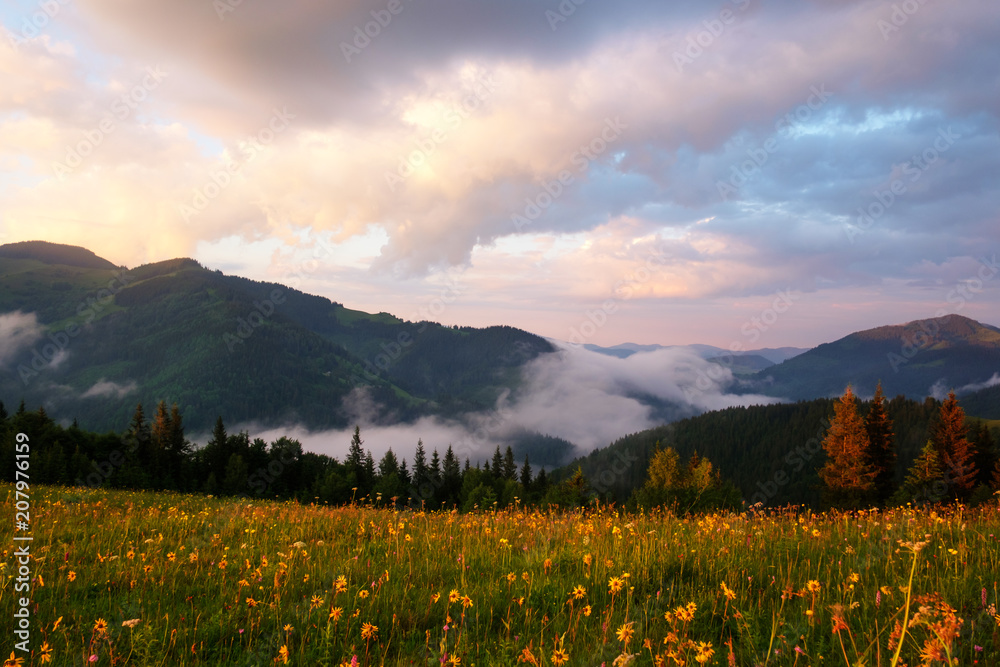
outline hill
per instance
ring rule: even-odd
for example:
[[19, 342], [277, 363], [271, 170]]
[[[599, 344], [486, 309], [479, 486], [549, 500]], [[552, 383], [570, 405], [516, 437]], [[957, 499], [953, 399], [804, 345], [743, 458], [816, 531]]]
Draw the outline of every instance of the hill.
[[938, 391], [984, 382], [1000, 369], [1000, 329], [956, 314], [898, 325], [880, 327], [851, 334], [834, 342], [824, 344], [755, 374], [748, 386], [749, 390], [794, 400], [840, 395], [849, 383], [862, 391], [872, 391], [880, 380], [887, 395], [903, 394], [915, 398], [922, 398]]
[[369, 314], [275, 283], [258, 282], [209, 270], [190, 259], [168, 260], [125, 271], [81, 248], [35, 242], [0, 247], [0, 314], [8, 329], [19, 332], [0, 353], [0, 395], [12, 404], [22, 399], [45, 406], [52, 416], [68, 420], [78, 417], [89, 429], [123, 429], [138, 401], [150, 407], [160, 400], [179, 404], [189, 431], [207, 431], [221, 413], [232, 423], [255, 422], [261, 426], [297, 423], [312, 429], [348, 426], [361, 409], [386, 421], [405, 421], [425, 414], [450, 415], [492, 407], [500, 393], [517, 386], [522, 364], [554, 349], [545, 339], [511, 327], [451, 328], [430, 322], [409, 322], [387, 314]]
[[[598, 449], [553, 472], [550, 478], [555, 481], [568, 479], [579, 466], [595, 491], [623, 503], [645, 482], [649, 460], [656, 447], [673, 447], [685, 462], [695, 453], [710, 460], [723, 477], [736, 483], [746, 501], [775, 506], [789, 503], [815, 505], [819, 500], [817, 471], [826, 460], [821, 443], [833, 411], [834, 399], [816, 399], [787, 404], [727, 408], [625, 436], [605, 448]], [[929, 437], [929, 426], [940, 410], [940, 402], [929, 398], [921, 402], [898, 396], [887, 402], [887, 411], [893, 421], [894, 439], [897, 454], [896, 479], [899, 483]], [[993, 441], [1000, 444], [1000, 429], [993, 428]], [[866, 405], [861, 408], [862, 415], [868, 411]]]

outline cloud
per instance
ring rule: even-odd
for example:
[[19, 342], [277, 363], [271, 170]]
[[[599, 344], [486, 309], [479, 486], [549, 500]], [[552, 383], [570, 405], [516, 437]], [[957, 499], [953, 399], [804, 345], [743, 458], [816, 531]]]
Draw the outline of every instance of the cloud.
[[990, 378], [982, 382], [976, 383], [971, 383], [958, 388], [949, 387], [943, 379], [935, 382], [929, 390], [929, 395], [938, 400], [943, 400], [948, 397], [949, 392], [954, 391], [959, 396], [971, 393], [994, 386], [1000, 385], [1000, 372], [994, 372]]
[[[698, 302], [714, 310], [712, 299], [743, 299], [787, 288], [841, 292], [878, 288], [999, 245], [1000, 88], [993, 62], [1000, 60], [1000, 6], [995, 3], [925, 3], [896, 30], [883, 30], [893, 11], [882, 1], [665, 3], [636, 0], [580, 6], [558, 21], [560, 2], [408, 2], [350, 58], [343, 51], [385, 6], [364, 2], [208, 3], [197, 0], [146, 3], [141, 11], [117, 0], [79, 0], [52, 20], [52, 31], [16, 47], [0, 42], [0, 68], [17, 77], [0, 95], [0, 170], [12, 180], [0, 195], [6, 233], [14, 240], [43, 237], [90, 246], [121, 265], [188, 255], [221, 239], [276, 240], [293, 247], [306, 229], [344, 248], [361, 237], [382, 239], [357, 272], [377, 297], [388, 301], [401, 284], [452, 270], [469, 271], [473, 297], [489, 299], [495, 267], [509, 263], [554, 278], [531, 286], [540, 303], [591, 298], [632, 247], [653, 236], [669, 247], [674, 259], [648, 287], [645, 313], [651, 320], [666, 302]], [[111, 106], [143, 81], [149, 66], [169, 74], [120, 119]], [[905, 189], [859, 236], [849, 230], [898, 180]], [[52, 166], [80, 147], [88, 153], [73, 172], [58, 178]], [[725, 8], [735, 16], [717, 36], [705, 32]], [[280, 134], [268, 128], [276, 109], [293, 116]], [[959, 137], [945, 151], [933, 148], [944, 130]], [[612, 142], [602, 136], [609, 120], [622, 126]], [[720, 197], [719, 183], [732, 183], [733, 196]], [[537, 209], [526, 227], [511, 220]], [[110, 113], [115, 130], [96, 133]], [[540, 252], [543, 244], [573, 252]], [[194, 216], [181, 211], [203, 200]]]
[[8, 362], [12, 361], [23, 351], [27, 349], [43, 336], [45, 328], [39, 324], [35, 313], [24, 313], [19, 310], [11, 312], [0, 314], [0, 366], [5, 366]]
[[[442, 456], [450, 444], [461, 461], [468, 457], [473, 462], [489, 460], [497, 446], [503, 448], [526, 431], [561, 438], [576, 445], [578, 455], [608, 445], [624, 435], [656, 426], [668, 421], [726, 407], [780, 402], [773, 397], [731, 394], [734, 381], [730, 371], [701, 358], [696, 352], [686, 349], [667, 349], [638, 353], [622, 359], [551, 341], [561, 349], [555, 353], [541, 356], [524, 367], [524, 383], [516, 394], [503, 394], [491, 411], [465, 415], [461, 419], [423, 418], [412, 423], [385, 424], [377, 407], [364, 395], [353, 393], [348, 402], [354, 422], [360, 426], [366, 450], [370, 448], [376, 461], [391, 447], [398, 457], [411, 459], [418, 440], [422, 440], [429, 454], [435, 448]], [[285, 435], [298, 439], [308, 451], [345, 458], [354, 428], [315, 432], [293, 425], [262, 430], [252, 424], [235, 427], [269, 441]]]
[[101, 379], [81, 395], [81, 398], [85, 398], [111, 396], [118, 398], [122, 398], [130, 393], [134, 392], [138, 388], [138, 384], [134, 381], [130, 381], [124, 384], [119, 384], [112, 381], [108, 381]]

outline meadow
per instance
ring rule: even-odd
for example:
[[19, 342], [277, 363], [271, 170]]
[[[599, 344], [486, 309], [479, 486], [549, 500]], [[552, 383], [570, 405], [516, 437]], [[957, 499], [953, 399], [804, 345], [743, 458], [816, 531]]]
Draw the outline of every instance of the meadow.
[[[517, 508], [469, 513], [399, 510], [366, 501], [343, 507], [217, 498], [179, 494], [40, 487], [32, 488], [31, 654], [14, 653], [8, 665], [275, 665], [644, 665], [1000, 665], [998, 601], [1000, 512], [995, 504], [973, 509], [959, 505], [822, 515], [793, 509], [677, 517], [666, 511], [632, 515], [609, 506], [571, 512]], [[0, 601], [4, 623], [12, 624], [16, 601], [14, 543], [9, 533], [3, 544]], [[7, 516], [14, 518], [14, 486], [1, 487]], [[11, 633], [4, 631], [3, 658], [8, 655]]]

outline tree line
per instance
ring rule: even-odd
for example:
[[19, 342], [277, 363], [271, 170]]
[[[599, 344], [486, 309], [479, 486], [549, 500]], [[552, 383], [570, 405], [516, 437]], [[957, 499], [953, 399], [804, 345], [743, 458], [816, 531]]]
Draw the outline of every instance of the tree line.
[[550, 484], [545, 468], [534, 471], [527, 453], [518, 465], [511, 447], [496, 447], [491, 459], [473, 465], [468, 458], [461, 463], [450, 444], [441, 456], [437, 448], [428, 450], [420, 439], [409, 463], [390, 449], [377, 461], [363, 445], [360, 428], [356, 427], [344, 460], [303, 450], [300, 441], [283, 436], [269, 443], [260, 438], [251, 439], [246, 431], [230, 434], [219, 416], [208, 442], [198, 449], [185, 437], [183, 419], [179, 409], [160, 401], [152, 418], [148, 418], [142, 404], [138, 404], [125, 432], [100, 434], [81, 429], [76, 422], [66, 429], [47, 416], [43, 407], [28, 412], [23, 401], [12, 416], [0, 401], [0, 453], [5, 481], [14, 481], [14, 435], [23, 431], [31, 437], [31, 479], [36, 483], [130, 489], [161, 490], [340, 504], [361, 501], [419, 508], [469, 510], [523, 504], [582, 504], [588, 500], [588, 488], [570, 484]]
[[896, 478], [896, 453], [892, 421], [886, 410], [886, 403], [880, 383], [864, 415], [860, 414], [862, 406], [849, 385], [834, 406], [834, 414], [823, 441], [827, 459], [819, 471], [825, 503], [839, 507], [861, 507], [886, 504], [939, 502], [949, 500], [980, 502], [987, 500], [1000, 488], [1000, 461], [996, 454], [993, 438], [985, 422], [969, 423], [953, 391], [941, 404], [937, 416], [930, 422], [929, 437], [900, 484]]

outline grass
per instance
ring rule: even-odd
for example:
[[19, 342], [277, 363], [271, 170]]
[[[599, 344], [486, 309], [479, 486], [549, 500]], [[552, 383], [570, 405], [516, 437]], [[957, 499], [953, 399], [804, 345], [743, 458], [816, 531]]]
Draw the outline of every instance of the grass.
[[[999, 664], [997, 602], [1000, 567], [1000, 513], [995, 506], [973, 510], [958, 506], [847, 514], [798, 512], [723, 514], [678, 518], [666, 513], [629, 515], [612, 508], [567, 512], [511, 509], [470, 514], [401, 511], [359, 503], [339, 508], [174, 494], [32, 487], [32, 652], [23, 664], [41, 665], [43, 642], [55, 665], [274, 665], [398, 665], [609, 665], [632, 654], [631, 665], [938, 665], [953, 657], [963, 665]], [[12, 619], [15, 606], [13, 540], [6, 539], [0, 593], [3, 618]], [[0, 487], [8, 516], [14, 516], [14, 489]]]

